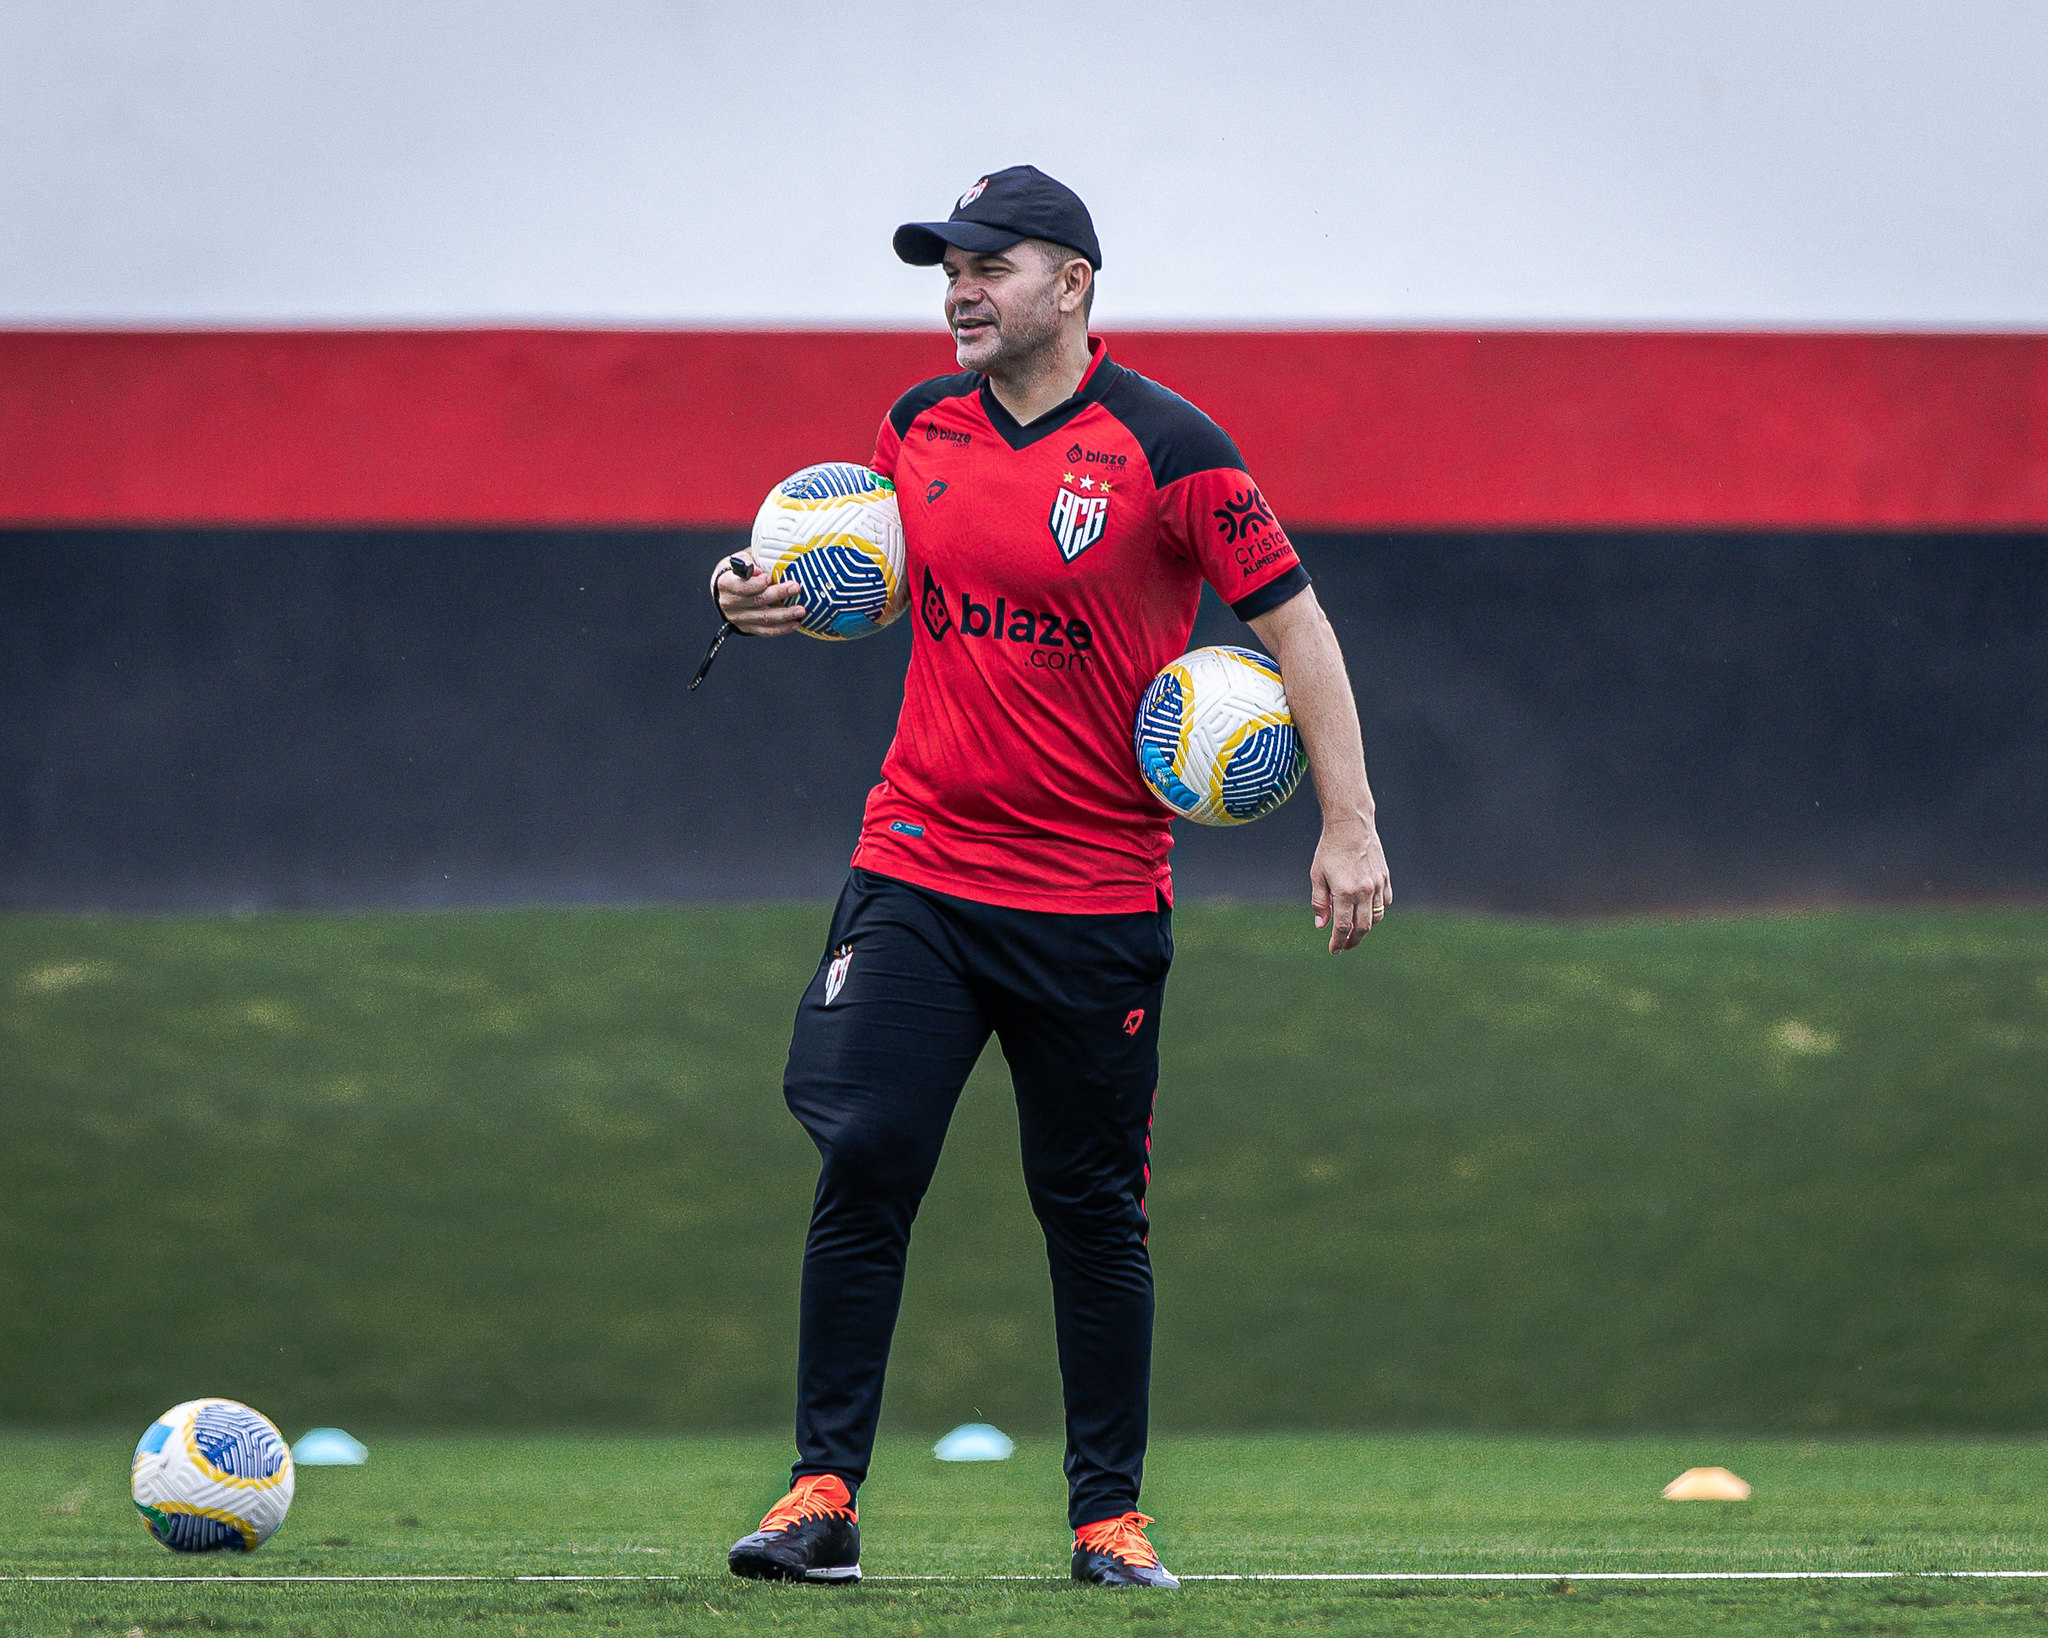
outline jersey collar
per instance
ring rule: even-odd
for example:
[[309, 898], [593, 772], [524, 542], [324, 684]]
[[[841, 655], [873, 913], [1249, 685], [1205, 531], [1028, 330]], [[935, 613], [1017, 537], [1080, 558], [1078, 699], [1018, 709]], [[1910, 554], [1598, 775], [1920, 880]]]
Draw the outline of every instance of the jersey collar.
[[985, 376], [978, 390], [982, 409], [991, 424], [1012, 450], [1021, 451], [1064, 426], [1091, 403], [1099, 401], [1122, 370], [1110, 361], [1105, 344], [1100, 337], [1088, 337], [1090, 362], [1073, 396], [1027, 425], [1019, 424], [997, 398]]

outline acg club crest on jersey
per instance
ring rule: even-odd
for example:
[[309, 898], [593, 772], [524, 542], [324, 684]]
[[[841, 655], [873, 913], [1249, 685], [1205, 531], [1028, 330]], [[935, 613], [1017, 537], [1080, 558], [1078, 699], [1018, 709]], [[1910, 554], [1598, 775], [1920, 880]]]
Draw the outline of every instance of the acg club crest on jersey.
[[1084, 551], [1102, 538], [1106, 528], [1109, 501], [1106, 496], [1082, 494], [1064, 486], [1056, 494], [1047, 522], [1064, 560], [1071, 563]]

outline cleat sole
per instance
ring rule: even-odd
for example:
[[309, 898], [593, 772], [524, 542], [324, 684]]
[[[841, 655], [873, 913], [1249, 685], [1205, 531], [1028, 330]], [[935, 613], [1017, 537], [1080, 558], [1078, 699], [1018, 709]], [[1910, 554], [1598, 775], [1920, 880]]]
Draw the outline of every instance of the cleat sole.
[[745, 1554], [729, 1556], [728, 1565], [731, 1573], [742, 1578], [800, 1583], [843, 1585], [859, 1582], [862, 1573], [859, 1565], [809, 1568], [787, 1564], [764, 1555]]
[[1161, 1591], [1179, 1590], [1181, 1583], [1161, 1566], [1141, 1566], [1118, 1560], [1105, 1554], [1076, 1552], [1070, 1576], [1075, 1583], [1116, 1589], [1129, 1588], [1148, 1588]]

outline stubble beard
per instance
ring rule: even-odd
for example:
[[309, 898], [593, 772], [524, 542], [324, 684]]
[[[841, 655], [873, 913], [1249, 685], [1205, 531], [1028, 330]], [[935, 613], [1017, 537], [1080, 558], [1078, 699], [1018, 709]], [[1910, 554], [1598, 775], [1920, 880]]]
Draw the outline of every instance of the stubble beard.
[[1054, 298], [1049, 294], [1046, 300], [1008, 315], [1000, 314], [993, 334], [994, 346], [976, 361], [967, 356], [967, 343], [956, 338], [956, 360], [963, 369], [1006, 380], [1026, 378], [1050, 362], [1056, 352], [1061, 334], [1060, 316]]

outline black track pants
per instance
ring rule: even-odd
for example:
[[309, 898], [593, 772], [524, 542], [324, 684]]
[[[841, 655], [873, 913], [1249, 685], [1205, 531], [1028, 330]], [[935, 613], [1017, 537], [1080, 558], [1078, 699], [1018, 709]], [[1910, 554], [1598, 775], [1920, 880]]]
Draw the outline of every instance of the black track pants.
[[787, 1103], [819, 1148], [822, 1164], [803, 1264], [796, 1476], [833, 1472], [857, 1488], [868, 1469], [912, 1222], [934, 1171], [955, 1102], [991, 1031], [999, 1038], [1016, 1090], [1026, 1188], [1048, 1244], [1065, 1406], [1071, 1521], [1079, 1526], [1135, 1507], [1146, 1445], [1153, 1296], [1144, 1211], [1160, 1007], [1172, 951], [1170, 913], [1063, 914], [1006, 909], [963, 900], [855, 869], [837, 904], [825, 956], [800, 1005], [784, 1084]]

